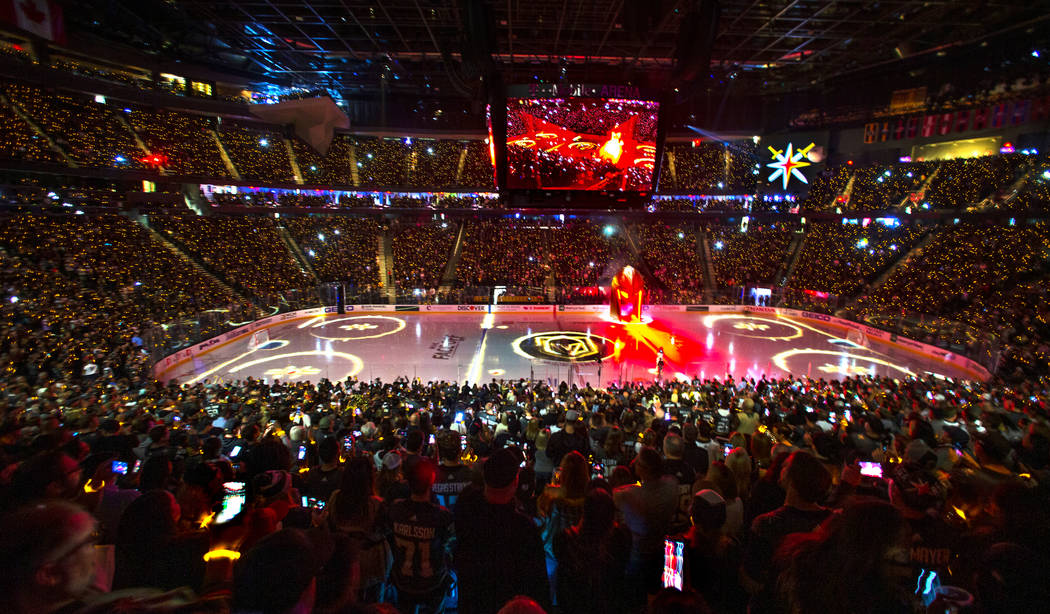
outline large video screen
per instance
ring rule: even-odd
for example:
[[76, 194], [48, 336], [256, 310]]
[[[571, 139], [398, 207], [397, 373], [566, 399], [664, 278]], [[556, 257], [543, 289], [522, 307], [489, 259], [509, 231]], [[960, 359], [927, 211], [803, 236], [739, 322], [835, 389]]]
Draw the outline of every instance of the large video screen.
[[509, 99], [507, 107], [507, 187], [511, 189], [541, 189], [636, 192], [651, 191], [655, 161], [659, 102], [601, 98], [548, 98], [544, 99]]

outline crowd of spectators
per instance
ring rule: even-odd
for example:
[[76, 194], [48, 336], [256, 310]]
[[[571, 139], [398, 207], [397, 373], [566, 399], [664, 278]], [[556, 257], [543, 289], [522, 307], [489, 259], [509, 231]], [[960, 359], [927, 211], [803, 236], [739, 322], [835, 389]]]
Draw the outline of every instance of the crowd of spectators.
[[820, 174], [810, 179], [810, 188], [800, 204], [800, 209], [819, 211], [840, 208], [844, 205], [839, 199], [848, 184], [851, 174], [851, 168], [847, 166], [832, 166], [824, 169]]
[[462, 174], [460, 183], [465, 186], [476, 186], [480, 189], [492, 191], [495, 185], [494, 170], [488, 143], [483, 141], [469, 141], [466, 146]]
[[415, 223], [409, 222], [396, 224], [391, 227], [390, 236], [393, 259], [393, 282], [399, 290], [436, 289], [440, 284], [442, 275], [450, 257], [457, 235], [459, 224], [442, 221], [431, 221]]
[[0, 156], [8, 159], [57, 164], [64, 164], [63, 159], [58, 153], [52, 150], [45, 139], [34, 132], [32, 128], [7, 105], [0, 105], [0, 134], [4, 135], [0, 141]]
[[[1039, 578], [1050, 542], [1048, 507], [1050, 440], [1045, 388], [1033, 381], [1014, 387], [927, 378], [684, 380], [609, 385], [604, 389], [518, 380], [469, 385], [412, 380], [273, 383], [254, 381], [168, 386], [120, 371], [89, 378], [57, 368], [31, 384], [19, 373], [5, 371], [4, 432], [0, 558], [6, 569], [0, 599], [6, 612], [155, 612], [161, 606], [181, 612], [413, 612], [418, 605], [478, 612], [857, 612], [923, 612], [942, 584], [990, 614], [1028, 609], [1050, 597]], [[661, 589], [665, 562], [684, 558], [679, 590]]]
[[[962, 223], [941, 228], [921, 251], [899, 266], [882, 285], [860, 298], [854, 314], [878, 325], [891, 326], [902, 319], [913, 324], [912, 336], [925, 334], [930, 341], [945, 341], [965, 348], [996, 339], [1008, 344], [1015, 332], [1023, 339], [1021, 344], [1045, 356], [1047, 328], [1032, 300], [1030, 283], [1040, 278], [1050, 246], [1050, 234], [1045, 223], [1005, 226], [974, 223]], [[1004, 331], [1011, 334], [1000, 337]]]
[[347, 281], [356, 288], [364, 290], [380, 285], [378, 261], [378, 240], [381, 230], [379, 222], [370, 218], [355, 218], [339, 216], [310, 216], [286, 219], [283, 223], [292, 237], [310, 261], [319, 280], [325, 282]]
[[249, 295], [264, 296], [276, 295], [286, 290], [305, 288], [315, 282], [297, 263], [282, 241], [274, 220], [263, 217], [235, 216], [213, 216], [205, 217], [189, 214], [151, 215], [151, 225], [209, 270], [234, 287]]
[[983, 198], [994, 196], [1009, 186], [1015, 180], [1019, 168], [1025, 168], [1024, 163], [1028, 157], [1021, 154], [1006, 155], [956, 159], [943, 162], [931, 180], [924, 196], [924, 202], [928, 202], [933, 209], [949, 209], [964, 210], [975, 207]]
[[138, 147], [132, 132], [114, 113], [107, 105], [91, 101], [85, 94], [68, 94], [19, 84], [6, 84], [3, 91], [10, 101], [16, 104], [30, 117], [61, 147], [66, 151], [77, 164], [89, 167], [139, 169], [146, 167], [142, 160], [146, 153]]
[[411, 139], [389, 138], [354, 138], [354, 145], [356, 153], [359, 181], [357, 185], [382, 188], [406, 185], [408, 166], [408, 155], [411, 150]]
[[743, 233], [738, 226], [728, 225], [707, 226], [707, 232], [717, 285], [723, 290], [751, 284], [772, 284], [777, 273], [785, 263], [789, 246], [796, 229], [794, 225], [783, 223], [764, 225], [752, 225]]
[[11, 254], [59, 271], [88, 291], [122, 304], [109, 309], [144, 325], [152, 320], [165, 322], [192, 315], [208, 307], [230, 303], [231, 297], [210, 278], [187, 266], [185, 262], [162, 245], [141, 225], [121, 215], [104, 213], [88, 216], [66, 215], [51, 217], [40, 215], [20, 215], [6, 219], [0, 227], [0, 244]]
[[[648, 269], [659, 282], [666, 288], [666, 294], [656, 291], [659, 302], [684, 303], [703, 303], [704, 293], [704, 284], [701, 255], [698, 249], [695, 229], [688, 225], [671, 226], [661, 222], [639, 224], [634, 226], [639, 242], [639, 251]], [[655, 289], [650, 289], [650, 296]]]
[[242, 179], [294, 183], [294, 175], [282, 135], [274, 130], [245, 126], [226, 121], [219, 124], [218, 135], [229, 157]]
[[343, 186], [349, 186], [354, 185], [353, 174], [353, 151], [350, 139], [342, 135], [335, 135], [332, 140], [326, 153], [323, 157], [309, 145], [301, 140], [296, 138], [291, 139], [292, 148], [297, 160], [304, 183], [308, 185]]
[[148, 109], [128, 106], [129, 110], [125, 115], [129, 123], [149, 149], [151, 154], [159, 156], [165, 169], [174, 174], [219, 179], [229, 179], [231, 175], [222, 160], [218, 144], [215, 138], [215, 119], [164, 109]]
[[[543, 286], [550, 272], [550, 254], [546, 249], [546, 233], [536, 222], [501, 220], [493, 221], [479, 220], [469, 222], [465, 229], [460, 258], [457, 267], [457, 282], [461, 285], [475, 285], [510, 284], [528, 286]], [[514, 258], [508, 258], [506, 254], [514, 254]]]
[[842, 297], [849, 297], [858, 292], [880, 272], [907, 254], [914, 244], [928, 231], [928, 227], [916, 222], [894, 227], [888, 227], [878, 223], [865, 224], [844, 224], [833, 222], [817, 222], [806, 225], [806, 237], [789, 285], [796, 289], [828, 293]]
[[697, 144], [669, 143], [665, 145], [665, 155], [662, 161], [661, 190], [682, 191], [693, 191], [705, 194], [719, 193], [740, 194], [754, 194], [760, 173], [761, 161], [756, 154], [756, 144], [751, 140], [729, 142], [705, 141]]
[[[616, 227], [585, 220], [573, 220], [566, 223], [500, 220], [496, 221], [473, 221], [467, 224], [457, 274], [457, 282], [461, 285], [509, 284], [527, 287], [545, 286], [548, 279], [564, 287], [592, 287], [609, 280], [627, 261], [625, 239]], [[507, 258], [506, 254], [515, 254], [515, 258]]]
[[546, 230], [546, 248], [555, 283], [561, 286], [578, 286], [591, 287], [609, 282], [616, 273], [626, 264], [626, 243], [622, 227], [587, 220], [577, 219], [560, 226], [554, 226]]
[[931, 173], [937, 168], [938, 164], [934, 162], [918, 162], [893, 165], [873, 165], [858, 169], [854, 175], [848, 201], [839, 205], [843, 210], [878, 211], [896, 208], [909, 197], [912, 193], [918, 193]]

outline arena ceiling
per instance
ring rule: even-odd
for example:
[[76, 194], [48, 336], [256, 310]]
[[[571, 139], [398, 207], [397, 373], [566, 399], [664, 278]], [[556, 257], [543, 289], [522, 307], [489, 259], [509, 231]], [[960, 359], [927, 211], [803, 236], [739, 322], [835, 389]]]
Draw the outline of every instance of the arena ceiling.
[[[91, 0], [69, 4], [66, 17], [69, 30], [92, 37], [129, 43], [144, 51], [256, 74], [288, 85], [333, 88], [346, 96], [381, 89], [469, 96], [482, 72], [470, 59], [472, 47], [465, 46], [465, 0], [166, 0]], [[908, 57], [1007, 35], [1038, 38], [1050, 15], [1050, 0], [720, 0], [720, 21], [711, 56], [712, 70], [722, 77], [753, 79], [762, 87], [797, 88]], [[668, 82], [682, 21], [698, 0], [486, 0], [494, 30], [494, 59], [507, 81], [550, 80]]]

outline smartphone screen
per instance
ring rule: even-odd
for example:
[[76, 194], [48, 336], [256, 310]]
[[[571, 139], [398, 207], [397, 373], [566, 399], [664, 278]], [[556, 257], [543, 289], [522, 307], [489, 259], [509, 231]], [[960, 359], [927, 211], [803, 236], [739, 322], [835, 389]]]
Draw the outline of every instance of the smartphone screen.
[[461, 435], [461, 450], [465, 451], [467, 447], [467, 439], [466, 435]]
[[428, 444], [432, 446], [436, 444], [436, 438], [434, 434], [429, 434]]
[[662, 586], [665, 588], [674, 588], [682, 591], [684, 584], [684, 542], [672, 540], [665, 540], [664, 544], [664, 562], [662, 580]]
[[343, 441], [344, 449], [347, 450], [351, 450], [353, 446], [353, 440], [352, 436], [345, 436]]
[[240, 454], [242, 447], [239, 445], [235, 445], [232, 449], [230, 455], [231, 459], [236, 457]]
[[134, 465], [132, 469], [132, 472], [136, 472], [137, 473], [140, 469], [142, 464], [142, 460], [136, 460]]
[[114, 473], [118, 473], [125, 476], [128, 472], [128, 463], [121, 461], [112, 461], [112, 470]]
[[881, 464], [877, 462], [871, 462], [863, 461], [859, 463], [860, 467], [860, 474], [864, 476], [883, 478], [883, 470]]
[[238, 515], [243, 508], [246, 499], [245, 482], [226, 482], [224, 485], [224, 495], [222, 503], [222, 508], [215, 521], [218, 525], [229, 521]]
[[301, 496], [301, 506], [303, 507], [315, 509], [319, 510], [323, 510], [325, 506], [325, 501], [322, 499], [318, 499], [314, 497], [310, 497], [303, 495], [305, 496]]
[[730, 455], [733, 450], [733, 446], [729, 444], [728, 444], [724, 446], [724, 454], [727, 458]]
[[302, 446], [299, 446], [298, 456], [298, 460], [302, 460], [305, 458], [307, 449], [305, 445], [300, 445]]

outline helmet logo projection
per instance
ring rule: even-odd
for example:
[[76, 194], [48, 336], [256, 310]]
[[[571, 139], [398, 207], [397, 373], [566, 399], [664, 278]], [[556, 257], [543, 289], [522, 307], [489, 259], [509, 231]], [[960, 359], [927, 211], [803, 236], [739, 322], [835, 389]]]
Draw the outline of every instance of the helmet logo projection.
[[782, 186], [785, 191], [792, 176], [807, 185], [808, 181], [799, 169], [810, 165], [808, 154], [816, 145], [812, 142], [804, 148], [793, 152], [793, 144], [789, 143], [786, 150], [779, 150], [771, 146], [768, 148], [772, 154], [773, 162], [766, 165], [776, 170], [768, 177], [768, 182], [773, 182], [779, 177], [782, 181]]
[[643, 276], [631, 266], [627, 266], [616, 275], [611, 282], [610, 305], [610, 314], [615, 321], [630, 323], [641, 322], [642, 306], [645, 292]]

